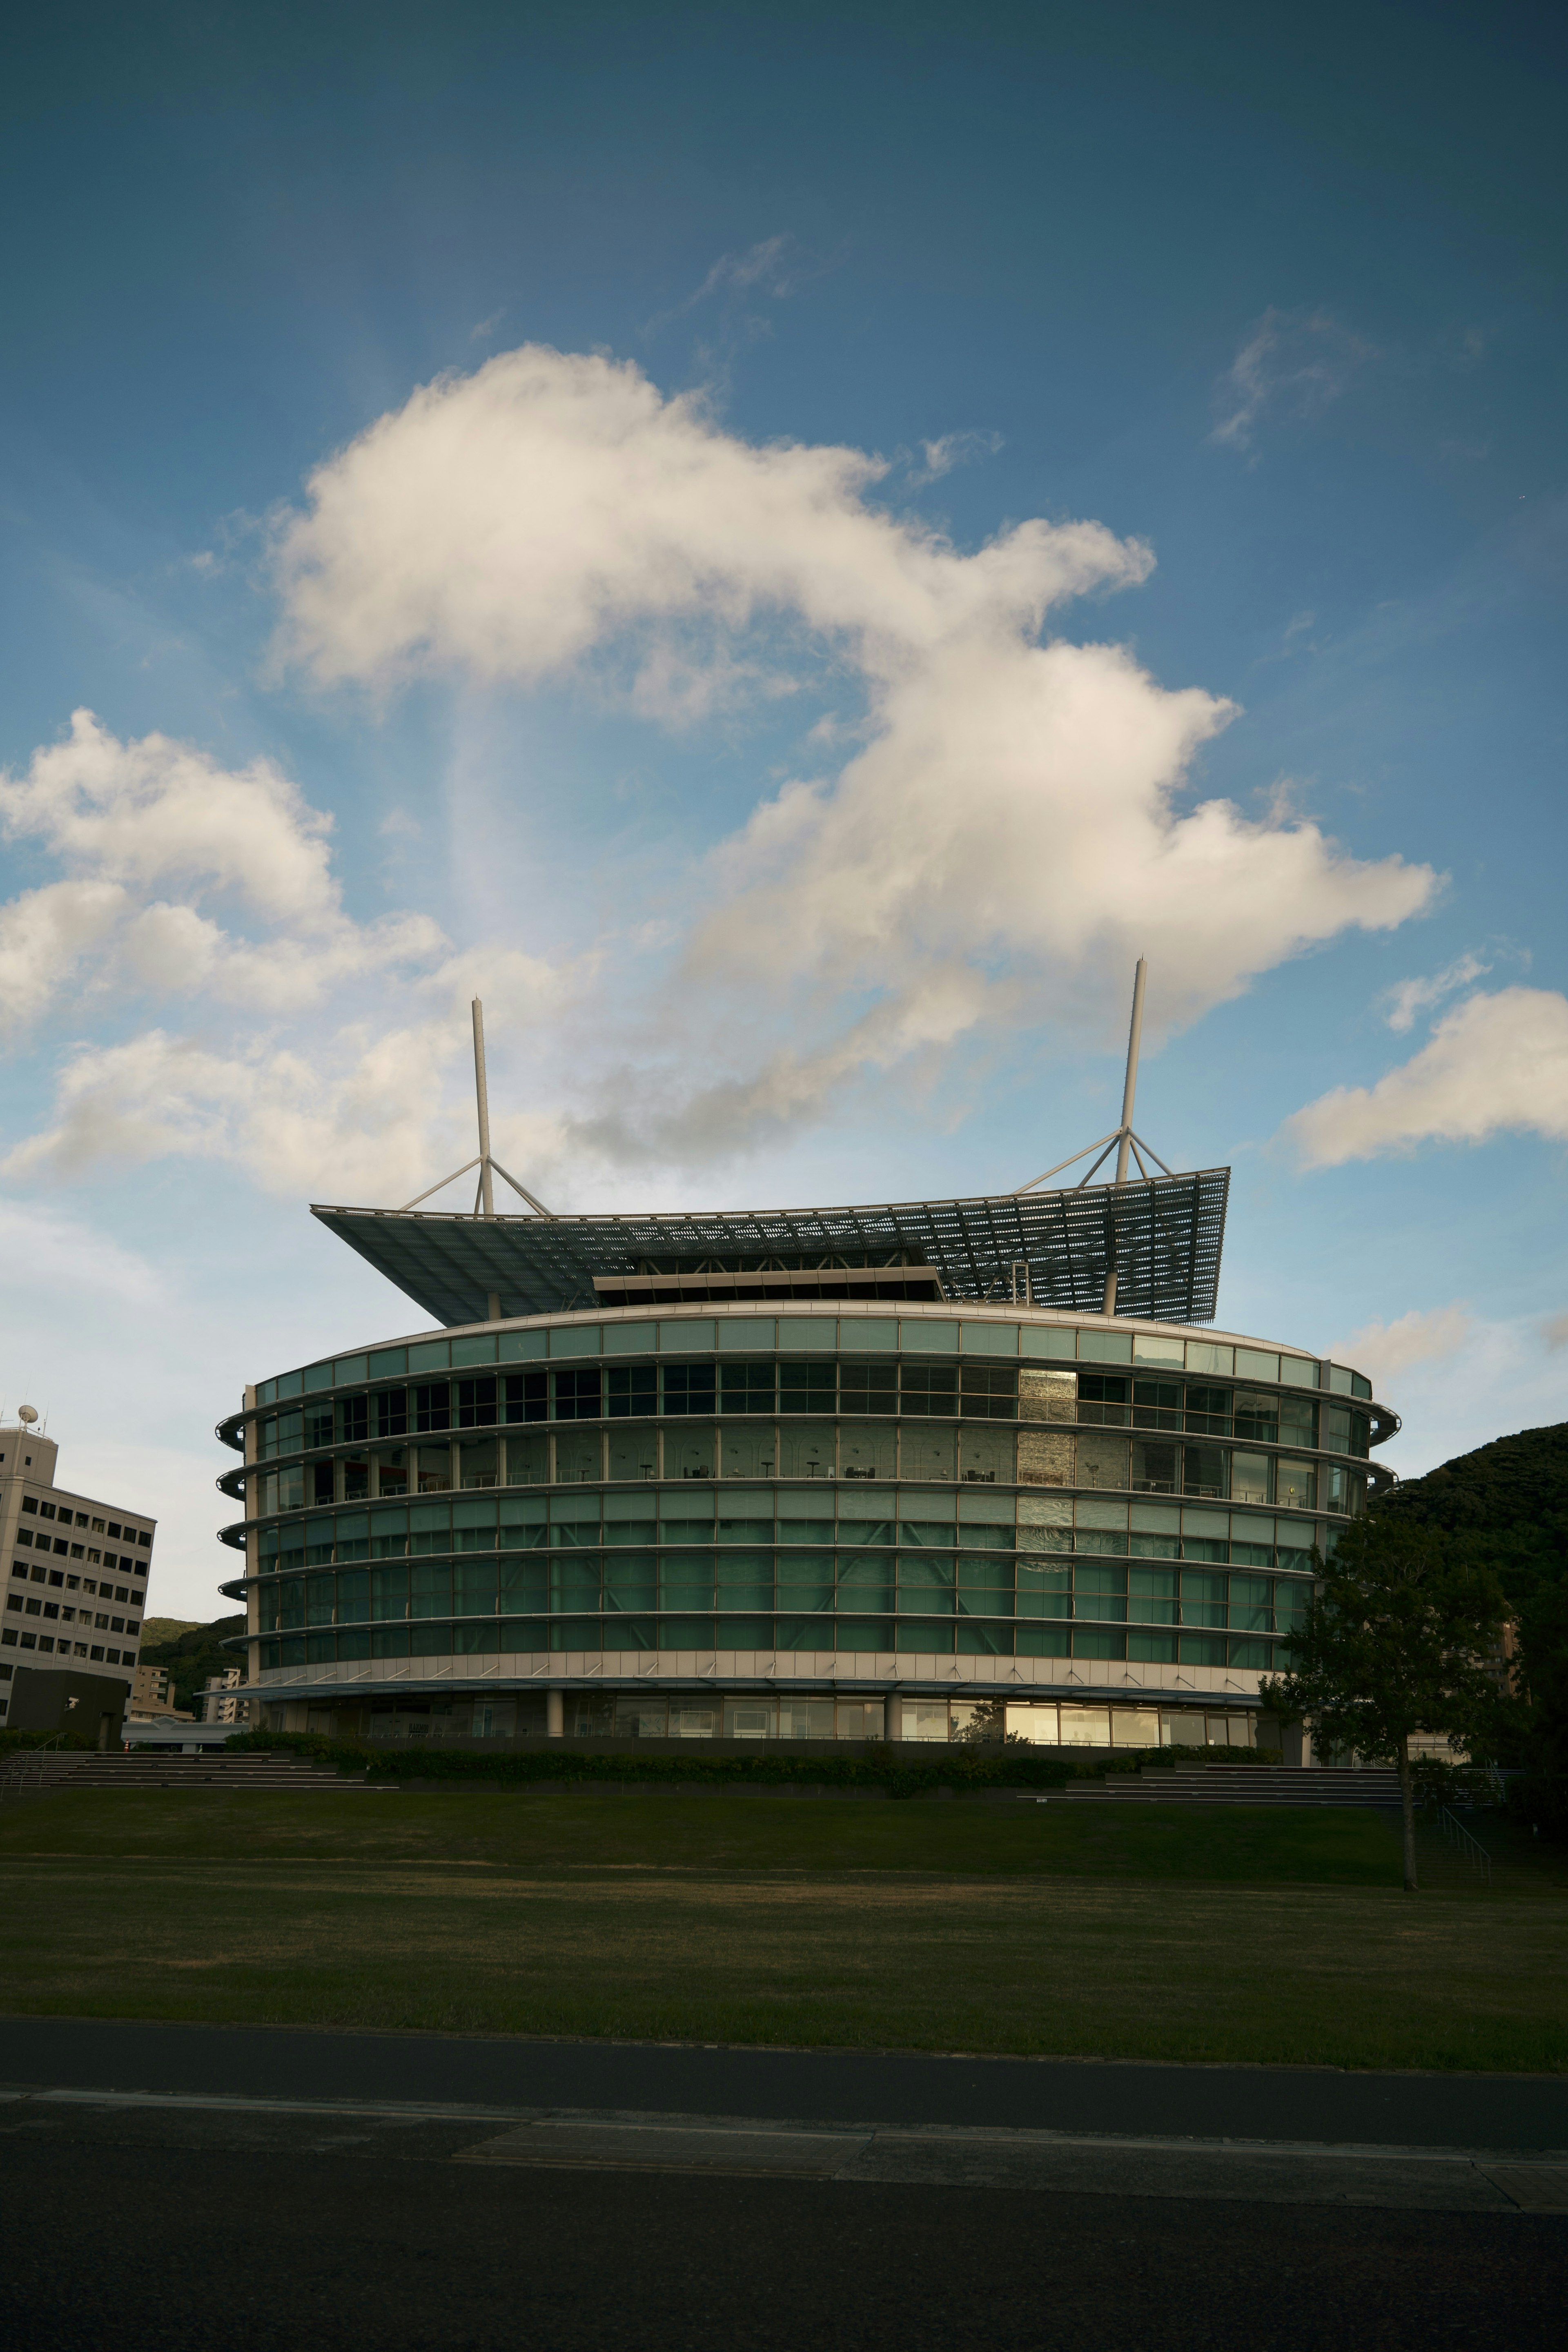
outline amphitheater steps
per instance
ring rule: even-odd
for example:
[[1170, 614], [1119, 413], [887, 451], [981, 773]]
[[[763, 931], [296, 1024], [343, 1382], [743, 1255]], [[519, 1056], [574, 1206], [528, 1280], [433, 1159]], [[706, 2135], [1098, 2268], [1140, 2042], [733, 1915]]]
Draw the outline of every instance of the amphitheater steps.
[[1397, 1773], [1376, 1769], [1259, 1767], [1208, 1765], [1191, 1768], [1152, 1768], [1127, 1774], [1106, 1773], [1103, 1780], [1073, 1781], [1051, 1796], [1072, 1801], [1123, 1801], [1157, 1803], [1385, 1807], [1401, 1803]]
[[284, 1755], [261, 1753], [250, 1755], [131, 1753], [98, 1752], [48, 1756], [41, 1759], [43, 1769], [36, 1778], [24, 1765], [17, 1793], [47, 1794], [59, 1788], [95, 1789], [196, 1788], [225, 1790], [335, 1790], [367, 1786], [363, 1780], [344, 1780], [332, 1769]]

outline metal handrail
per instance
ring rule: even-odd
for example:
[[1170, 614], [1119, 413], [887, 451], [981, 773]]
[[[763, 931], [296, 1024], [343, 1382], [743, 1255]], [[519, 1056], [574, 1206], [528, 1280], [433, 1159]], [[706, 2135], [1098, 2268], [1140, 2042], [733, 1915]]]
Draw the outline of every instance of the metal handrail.
[[39, 1743], [37, 1747], [14, 1751], [0, 1770], [0, 1803], [12, 1792], [19, 1796], [29, 1784], [43, 1785], [45, 1775], [44, 1759], [50, 1750], [59, 1747], [65, 1736], [62, 1731]]
[[1480, 1872], [1484, 1882], [1490, 1886], [1492, 1858], [1487, 1849], [1464, 1826], [1447, 1807], [1441, 1805], [1438, 1809], [1438, 1826], [1446, 1839], [1454, 1845], [1460, 1857]]

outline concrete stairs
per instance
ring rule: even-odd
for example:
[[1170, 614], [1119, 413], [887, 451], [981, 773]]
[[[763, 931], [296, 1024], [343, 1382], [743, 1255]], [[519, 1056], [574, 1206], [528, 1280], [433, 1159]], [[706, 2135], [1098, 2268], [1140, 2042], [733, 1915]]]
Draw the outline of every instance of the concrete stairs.
[[1050, 1801], [1210, 1804], [1387, 1807], [1401, 1802], [1397, 1774], [1391, 1769], [1205, 1765], [1194, 1767], [1150, 1767], [1125, 1775], [1108, 1771], [1102, 1780], [1078, 1780], [1051, 1793]]
[[345, 1780], [331, 1769], [284, 1752], [184, 1754], [148, 1751], [22, 1753], [8, 1759], [0, 1775], [0, 1793], [7, 1797], [45, 1795], [59, 1789], [218, 1789], [226, 1791], [334, 1790], [366, 1786], [363, 1780]]

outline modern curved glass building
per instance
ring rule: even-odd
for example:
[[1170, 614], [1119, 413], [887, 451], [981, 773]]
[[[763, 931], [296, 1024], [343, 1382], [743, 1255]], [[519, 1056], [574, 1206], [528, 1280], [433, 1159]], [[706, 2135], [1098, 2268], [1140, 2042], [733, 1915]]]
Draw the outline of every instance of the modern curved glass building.
[[1254, 1738], [1259, 1675], [1278, 1666], [1323, 1552], [1378, 1482], [1369, 1450], [1398, 1425], [1361, 1374], [1282, 1341], [1212, 1328], [1228, 1178], [1223, 1170], [1073, 1191], [845, 1210], [590, 1219], [317, 1208], [315, 1213], [438, 1321], [258, 1381], [218, 1433], [244, 1457], [219, 1483], [245, 1509], [223, 1538], [243, 1555], [250, 1686], [272, 1726], [388, 1740], [945, 1738], [1010, 1729], [1046, 1744], [1098, 1747]]

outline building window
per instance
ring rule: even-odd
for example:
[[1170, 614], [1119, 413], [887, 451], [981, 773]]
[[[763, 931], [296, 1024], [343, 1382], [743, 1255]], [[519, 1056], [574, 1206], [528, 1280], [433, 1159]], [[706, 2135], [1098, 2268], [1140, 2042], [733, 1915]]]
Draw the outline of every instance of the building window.
[[837, 1396], [836, 1368], [831, 1361], [788, 1361], [780, 1364], [779, 1408], [785, 1414], [822, 1413], [830, 1415], [835, 1410]]
[[683, 1363], [669, 1363], [662, 1366], [663, 1408], [666, 1415], [713, 1414], [716, 1402], [716, 1366], [711, 1360]]
[[377, 1437], [383, 1439], [405, 1435], [408, 1428], [406, 1391], [398, 1389], [378, 1391], [374, 1398]]
[[450, 1424], [450, 1405], [449, 1384], [445, 1381], [416, 1385], [413, 1391], [416, 1431], [423, 1433], [446, 1430]]
[[457, 1383], [458, 1398], [457, 1425], [460, 1428], [494, 1427], [498, 1419], [497, 1381], [494, 1375], [458, 1380]]
[[[556, 1371], [553, 1376], [555, 1419], [563, 1421], [599, 1419], [601, 1411], [600, 1370], [596, 1366], [591, 1369], [565, 1369]], [[711, 1390], [712, 1371], [709, 1368], [710, 1393], [708, 1410], [712, 1411]]]
[[509, 1375], [505, 1379], [505, 1419], [508, 1424], [543, 1422], [548, 1416], [548, 1374], [541, 1371]]
[[657, 1410], [657, 1367], [651, 1365], [606, 1368], [604, 1373], [605, 1412], [608, 1416], [616, 1418], [653, 1416]]

